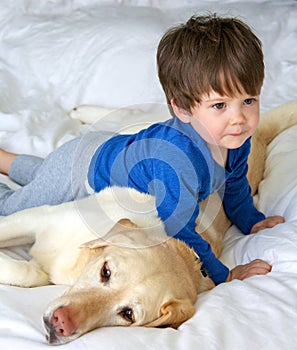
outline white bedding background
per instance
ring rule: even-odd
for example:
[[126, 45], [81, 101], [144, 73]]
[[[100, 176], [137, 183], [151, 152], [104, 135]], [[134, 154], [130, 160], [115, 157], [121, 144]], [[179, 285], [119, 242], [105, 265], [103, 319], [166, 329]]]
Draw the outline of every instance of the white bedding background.
[[[29, 153], [43, 156], [69, 139], [88, 131], [91, 127], [69, 118], [68, 113], [74, 107], [83, 103], [115, 108], [138, 106], [146, 111], [127, 117], [121, 112], [105, 117], [93, 127], [105, 129], [110, 128], [118, 130], [165, 118], [167, 113], [156, 113], [155, 106], [164, 107], [164, 97], [157, 78], [155, 63], [156, 46], [163, 32], [170, 26], [185, 20], [193, 14], [203, 14], [214, 11], [220, 14], [236, 15], [248, 22], [263, 41], [266, 69], [266, 77], [262, 95], [262, 112], [297, 98], [297, 1], [289, 0], [198, 1], [192, 0], [111, 0], [107, 1], [75, 0], [8, 0], [0, 3], [0, 146], [16, 152]], [[258, 258], [267, 259], [274, 267], [269, 275], [224, 284], [198, 297], [196, 315], [178, 329], [108, 328], [96, 330], [63, 347], [67, 349], [149, 349], [258, 350], [297, 350], [297, 342], [297, 126], [285, 132], [272, 142], [269, 148], [265, 178], [261, 184], [258, 201], [260, 209], [268, 215], [276, 214], [286, 216], [286, 223], [252, 236], [244, 236], [233, 226], [226, 235], [222, 260], [231, 267]], [[0, 349], [47, 349], [41, 321], [41, 315], [47, 303], [64, 290], [63, 285], [26, 289], [0, 285]], [[26, 255], [26, 251], [17, 250], [16, 256]]]

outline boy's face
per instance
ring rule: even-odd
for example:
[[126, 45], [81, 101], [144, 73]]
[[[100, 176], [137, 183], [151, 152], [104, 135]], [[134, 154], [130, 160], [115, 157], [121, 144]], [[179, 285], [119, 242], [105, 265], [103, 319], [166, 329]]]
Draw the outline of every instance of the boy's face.
[[234, 97], [222, 96], [216, 92], [212, 92], [208, 95], [203, 96], [200, 103], [197, 103], [191, 111], [191, 115], [177, 107], [173, 104], [173, 108], [177, 116], [183, 121], [191, 124], [192, 126], [207, 143], [211, 145], [215, 145], [227, 149], [232, 149], [239, 148], [256, 130], [259, 120], [259, 96], [251, 96], [247, 94], [239, 94]]

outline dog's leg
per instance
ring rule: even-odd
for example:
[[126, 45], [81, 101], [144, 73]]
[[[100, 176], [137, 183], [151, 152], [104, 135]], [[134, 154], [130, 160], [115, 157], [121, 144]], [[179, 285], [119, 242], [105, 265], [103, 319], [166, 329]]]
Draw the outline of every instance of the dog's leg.
[[21, 260], [17, 260], [1, 252], [0, 253], [0, 283], [23, 287], [34, 287], [39, 286], [46, 285], [50, 284], [48, 275], [42, 269], [33, 259], [30, 261]]
[[29, 255], [33, 258], [29, 261], [16, 261], [1, 254], [0, 265], [0, 283], [10, 284], [24, 286], [44, 285], [49, 283], [48, 274], [53, 283], [69, 284], [72, 279], [71, 273], [80, 252], [79, 248], [81, 244], [97, 237], [88, 228], [75, 206], [74, 202], [69, 202], [54, 206], [45, 206], [27, 209], [0, 219], [0, 247], [8, 247], [28, 243], [32, 244]]
[[[1, 252], [0, 253], [0, 283], [24, 287], [31, 287], [45, 285], [49, 284], [49, 279], [47, 273], [43, 271], [40, 265], [39, 266], [33, 258], [29, 261], [15, 259]], [[33, 243], [35, 240], [35, 232], [36, 232], [39, 219], [38, 215], [34, 216], [34, 212], [30, 214], [28, 210], [26, 210], [0, 219], [0, 247], [6, 247], [29, 243]]]
[[[17, 245], [32, 243], [35, 241], [35, 232], [37, 232], [40, 225], [41, 217], [37, 213], [41, 210], [38, 208], [34, 208], [32, 209], [28, 209], [8, 216], [0, 218], [0, 247], [9, 247]], [[47, 219], [44, 215], [43, 219], [45, 225]]]
[[64, 237], [67, 241], [73, 232], [82, 231], [81, 237], [88, 231], [73, 202], [69, 202], [53, 206], [46, 205], [39, 207], [31, 208], [0, 218], [0, 248], [24, 244], [32, 244], [42, 236], [42, 241], [52, 241], [58, 238], [62, 244]]

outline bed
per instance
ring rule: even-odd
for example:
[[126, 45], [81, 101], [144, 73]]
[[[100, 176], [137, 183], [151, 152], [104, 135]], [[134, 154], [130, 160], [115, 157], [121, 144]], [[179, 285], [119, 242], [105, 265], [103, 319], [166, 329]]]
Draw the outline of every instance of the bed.
[[[0, 45], [0, 146], [14, 152], [44, 156], [59, 145], [92, 129], [107, 129], [121, 132], [130, 129], [138, 129], [154, 121], [168, 118], [164, 96], [157, 78], [155, 62], [156, 46], [163, 32], [170, 26], [186, 20], [191, 15], [211, 12], [238, 16], [247, 21], [262, 41], [265, 56], [266, 76], [262, 94], [261, 113], [283, 104], [297, 99], [297, 1], [289, 0], [198, 1], [192, 0], [38, 0], [11, 0], [0, 3], [1, 38]], [[256, 200], [260, 209], [268, 215], [284, 215], [287, 223], [251, 236], [243, 236], [234, 225], [229, 229], [224, 240], [222, 259], [230, 268], [260, 257], [273, 265], [272, 272], [265, 276], [256, 276], [243, 281], [233, 280], [199, 296], [195, 315], [177, 330], [136, 327], [127, 328], [113, 327], [95, 330], [62, 347], [66, 349], [177, 349], [238, 350], [249, 349], [290, 350], [297, 348], [297, 128], [293, 126], [273, 140], [267, 150], [266, 169]], [[49, 286], [27, 289], [0, 285], [0, 349], [48, 349], [40, 317], [47, 303], [65, 290], [65, 286]], [[116, 109], [93, 124], [85, 124], [69, 117], [69, 112], [76, 106], [84, 104]], [[28, 246], [4, 250], [15, 257], [27, 256]], [[136, 113], [126, 113], [130, 108], [137, 109]], [[1, 175], [1, 181], [10, 181]]]

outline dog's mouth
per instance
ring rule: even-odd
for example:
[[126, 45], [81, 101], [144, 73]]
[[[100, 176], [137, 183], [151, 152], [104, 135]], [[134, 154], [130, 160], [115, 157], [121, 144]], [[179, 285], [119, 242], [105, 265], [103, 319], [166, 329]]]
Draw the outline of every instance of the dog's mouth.
[[55, 329], [47, 316], [44, 316], [43, 319], [43, 323], [45, 328], [46, 334], [46, 339], [49, 344], [57, 344], [55, 345], [61, 344], [61, 342], [59, 338], [58, 338], [56, 334]]

